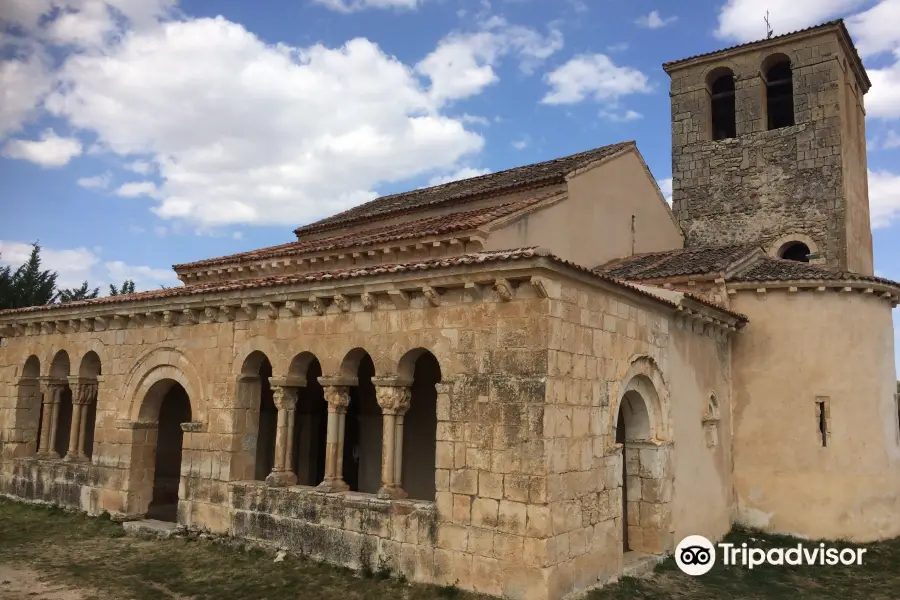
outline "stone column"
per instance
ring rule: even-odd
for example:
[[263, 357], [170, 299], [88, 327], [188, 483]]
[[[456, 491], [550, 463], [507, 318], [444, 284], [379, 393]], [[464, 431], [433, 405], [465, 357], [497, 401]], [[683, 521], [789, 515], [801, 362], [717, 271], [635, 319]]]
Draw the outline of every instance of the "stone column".
[[87, 457], [84, 446], [85, 442], [87, 421], [86, 416], [88, 405], [96, 401], [98, 386], [97, 380], [91, 379], [84, 379], [77, 377], [69, 377], [69, 384], [73, 392], [73, 409], [68, 450], [65, 460], [70, 461], [86, 461]]
[[376, 388], [377, 401], [382, 410], [383, 430], [382, 465], [382, 485], [377, 494], [378, 498], [387, 499], [405, 498], [407, 494], [402, 488], [402, 466], [403, 428], [404, 416], [410, 405], [411, 389], [408, 385], [400, 385], [395, 382], [380, 381], [373, 378]]
[[321, 491], [328, 492], [337, 492], [346, 491], [350, 488], [342, 478], [343, 463], [344, 438], [346, 415], [349, 405], [349, 388], [345, 385], [327, 385], [323, 383], [324, 393], [328, 408], [327, 436], [326, 443], [325, 479], [316, 487]]
[[293, 460], [293, 445], [296, 407], [298, 394], [297, 388], [279, 384], [274, 380], [270, 380], [272, 387], [274, 403], [278, 411], [278, 420], [276, 432], [275, 454], [273, 471], [267, 476], [265, 481], [267, 485], [275, 487], [283, 487], [297, 484], [297, 477], [294, 471]]
[[59, 406], [62, 394], [66, 386], [65, 380], [54, 380], [47, 379], [42, 382], [43, 402], [40, 445], [37, 457], [48, 459], [60, 457], [53, 447], [56, 439], [56, 432], [58, 421]]

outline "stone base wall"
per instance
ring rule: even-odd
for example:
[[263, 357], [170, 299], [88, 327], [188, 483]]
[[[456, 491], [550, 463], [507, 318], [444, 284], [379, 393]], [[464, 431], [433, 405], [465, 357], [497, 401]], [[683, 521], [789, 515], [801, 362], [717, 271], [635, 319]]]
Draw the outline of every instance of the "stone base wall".
[[387, 570], [418, 582], [432, 582], [436, 580], [434, 556], [438, 527], [434, 502], [381, 500], [369, 495], [359, 494], [328, 495], [307, 487], [273, 488], [254, 482], [241, 482], [230, 485], [231, 531], [235, 536], [268, 543], [274, 547], [289, 549], [318, 560], [353, 569]]

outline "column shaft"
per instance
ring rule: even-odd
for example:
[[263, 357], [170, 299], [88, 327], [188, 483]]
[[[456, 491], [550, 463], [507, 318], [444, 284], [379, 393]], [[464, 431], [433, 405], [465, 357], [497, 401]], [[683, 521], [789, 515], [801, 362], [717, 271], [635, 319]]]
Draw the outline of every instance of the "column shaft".
[[382, 485], [378, 492], [378, 497], [385, 499], [406, 497], [406, 493], [402, 488], [401, 478], [402, 466], [403, 428], [404, 414], [409, 408], [411, 393], [410, 387], [392, 382], [380, 385], [376, 381], [376, 391], [378, 403], [382, 410], [383, 428], [382, 463]]
[[292, 468], [290, 456], [293, 438], [293, 423], [297, 400], [297, 388], [284, 386], [273, 387], [273, 399], [278, 411], [277, 419], [274, 464], [273, 470], [266, 478], [266, 484], [275, 487], [282, 487], [296, 484], [297, 478]]
[[349, 391], [346, 386], [336, 385], [329, 385], [324, 387], [326, 400], [328, 404], [328, 416], [326, 446], [326, 471], [324, 480], [319, 484], [318, 489], [327, 492], [336, 492], [345, 491], [350, 488], [342, 478], [344, 437], [346, 414], [349, 404]]
[[73, 404], [73, 409], [70, 427], [69, 445], [65, 459], [70, 461], [74, 460], [78, 457], [81, 444], [79, 440], [82, 428], [81, 423], [84, 416], [84, 405], [80, 404]]

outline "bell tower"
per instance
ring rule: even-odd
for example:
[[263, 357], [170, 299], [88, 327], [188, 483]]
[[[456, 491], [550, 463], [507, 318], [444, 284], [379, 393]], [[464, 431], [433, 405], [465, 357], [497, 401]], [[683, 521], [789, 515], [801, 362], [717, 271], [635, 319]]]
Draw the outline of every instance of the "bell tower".
[[671, 79], [673, 210], [685, 233], [687, 246], [759, 243], [772, 255], [869, 275], [873, 274], [873, 256], [868, 197], [864, 97], [871, 84], [843, 21], [835, 21], [807, 29], [662, 65]]

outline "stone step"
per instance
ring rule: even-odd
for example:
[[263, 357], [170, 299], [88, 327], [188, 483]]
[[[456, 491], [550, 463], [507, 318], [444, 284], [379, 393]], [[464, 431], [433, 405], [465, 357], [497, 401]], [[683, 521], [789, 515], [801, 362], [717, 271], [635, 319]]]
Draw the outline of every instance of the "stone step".
[[663, 561], [665, 557], [661, 555], [649, 554], [633, 551], [625, 554], [622, 575], [624, 577], [643, 578], [649, 578], [653, 574], [655, 567]]
[[173, 535], [177, 529], [177, 523], [150, 519], [145, 520], [123, 522], [123, 527], [126, 534], [141, 537], [152, 537], [167, 538]]

